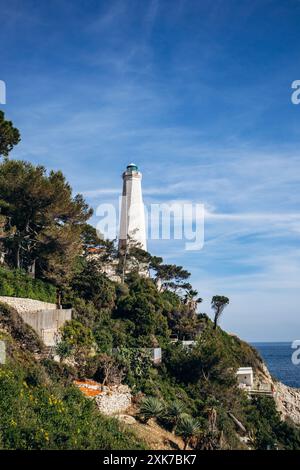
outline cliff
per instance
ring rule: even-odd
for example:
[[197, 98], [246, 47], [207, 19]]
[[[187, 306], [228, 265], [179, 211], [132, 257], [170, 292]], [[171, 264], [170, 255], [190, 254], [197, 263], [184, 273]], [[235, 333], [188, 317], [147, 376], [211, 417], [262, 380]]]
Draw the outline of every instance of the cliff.
[[283, 419], [289, 419], [295, 423], [296, 425], [300, 425], [300, 389], [291, 388], [285, 385], [280, 382], [275, 382], [275, 391], [276, 389], [275, 398], [276, 406], [281, 415]]
[[291, 420], [295, 425], [300, 425], [300, 389], [293, 388], [288, 386], [284, 384], [272, 377], [266, 365], [262, 361], [262, 367], [257, 373], [258, 380], [261, 384], [265, 383], [269, 384], [274, 391], [274, 398], [277, 409], [281, 416], [282, 420]]

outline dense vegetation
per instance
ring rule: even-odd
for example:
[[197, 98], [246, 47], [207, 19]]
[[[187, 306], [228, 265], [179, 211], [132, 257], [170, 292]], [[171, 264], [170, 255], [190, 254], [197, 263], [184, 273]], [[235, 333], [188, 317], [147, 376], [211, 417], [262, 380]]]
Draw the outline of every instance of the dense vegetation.
[[[101, 241], [96, 231], [87, 221], [92, 212], [80, 195], [73, 197], [71, 188], [60, 171], [47, 173], [44, 168], [20, 161], [5, 160], [0, 166], [0, 200], [2, 235], [1, 239], [4, 267], [0, 272], [0, 291], [5, 295], [28, 296], [52, 301], [56, 289], [60, 303], [73, 309], [73, 319], [64, 326], [56, 352], [60, 358], [60, 364], [49, 359], [38, 362], [29, 354], [43, 348], [32, 330], [24, 325], [16, 312], [0, 304], [0, 325], [8, 333], [9, 363], [0, 367], [0, 448], [87, 448], [137, 448], [142, 445], [127, 431], [122, 431], [115, 421], [102, 417], [91, 402], [82, 397], [71, 385], [72, 379], [83, 377], [93, 378], [106, 384], [127, 383], [135, 396], [138, 418], [144, 423], [153, 418], [164, 428], [182, 437], [185, 446], [200, 449], [235, 449], [247, 447], [241, 437], [247, 435], [249, 448], [300, 448], [300, 434], [296, 427], [280, 420], [272, 398], [250, 399], [237, 387], [235, 373], [239, 366], [252, 366], [257, 373], [263, 365], [257, 352], [247, 344], [221, 330], [219, 320], [230, 299], [216, 294], [212, 299], [213, 321], [204, 313], [197, 312], [202, 300], [189, 282], [190, 273], [180, 266], [164, 264], [162, 259], [143, 251], [130, 239], [126, 252], [118, 252], [116, 241]], [[6, 140], [0, 148], [0, 153], [6, 156], [19, 139], [10, 122]], [[164, 351], [161, 365], [153, 365], [148, 348], [158, 347]], [[115, 271], [114, 283], [105, 273], [108, 266]], [[196, 341], [191, 349], [182, 344], [183, 339]]]
[[1, 334], [0, 338], [6, 340], [8, 352], [8, 363], [0, 367], [0, 448], [7, 449], [131, 449], [139, 449], [145, 446], [129, 431], [120, 426], [116, 420], [105, 417], [100, 414], [93, 402], [84, 398], [82, 394], [69, 383], [70, 375], [63, 373], [63, 369], [56, 365], [56, 375], [50, 365], [48, 370], [46, 361], [44, 366], [36, 362], [27, 349], [21, 350], [17, 343], [10, 336]]
[[23, 270], [13, 269], [8, 269], [0, 266], [0, 296], [9, 296], [34, 299], [54, 303], [56, 302], [56, 288], [51, 284], [41, 280], [32, 278]]

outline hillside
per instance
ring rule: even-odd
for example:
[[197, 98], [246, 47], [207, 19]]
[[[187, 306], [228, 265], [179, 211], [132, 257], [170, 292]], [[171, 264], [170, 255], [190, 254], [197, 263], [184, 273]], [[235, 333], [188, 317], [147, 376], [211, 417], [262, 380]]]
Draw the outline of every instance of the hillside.
[[[299, 409], [296, 396], [272, 380], [259, 355], [250, 345], [222, 330], [220, 320], [231, 300], [223, 295], [214, 295], [211, 300], [212, 320], [201, 308], [202, 299], [190, 283], [191, 274], [182, 266], [164, 263], [163, 259], [143, 250], [137, 242], [128, 237], [125, 249], [119, 249], [118, 242], [101, 239], [95, 228], [87, 223], [93, 212], [81, 195], [73, 195], [72, 190], [61, 171], [53, 172], [24, 161], [6, 159], [0, 166], [1, 253], [0, 294], [5, 303], [0, 303], [0, 326], [7, 351], [7, 363], [0, 365], [0, 447], [8, 449], [136, 449], [147, 447], [170, 449], [174, 446], [203, 450], [226, 449], [300, 449], [300, 429], [289, 419], [297, 417]], [[236, 373], [239, 367], [253, 367], [256, 390], [244, 391], [238, 387]], [[85, 397], [80, 384], [90, 385], [90, 392]], [[258, 393], [265, 386], [269, 387], [268, 393]], [[108, 413], [114, 413], [121, 421], [116, 419]], [[23, 312], [34, 307], [34, 312]], [[29, 327], [22, 318], [36, 329]]]
[[39, 340], [31, 329], [24, 324], [20, 318], [16, 319], [16, 312], [7, 307], [0, 306], [0, 339], [6, 343], [7, 360], [5, 365], [0, 365], [0, 448], [5, 449], [143, 449], [144, 443], [122, 424], [111, 418], [106, 417], [100, 414], [94, 403], [84, 397], [72, 384], [72, 372], [61, 366], [50, 361], [37, 361], [33, 352], [37, 353], [41, 352], [41, 346]]
[[[178, 344], [166, 347], [164, 361], [160, 367], [150, 367], [145, 378], [139, 375], [139, 388], [134, 387], [138, 382], [138, 377], [124, 377], [124, 383], [129, 381], [134, 393], [136, 405], [126, 411], [128, 417], [134, 417], [132, 422], [123, 414], [118, 421], [100, 414], [93, 401], [84, 397], [72, 384], [74, 378], [82, 376], [81, 364], [59, 364], [49, 359], [43, 359], [43, 346], [31, 328], [25, 325], [15, 310], [8, 306], [0, 305], [1, 338], [7, 344], [7, 364], [0, 366], [1, 393], [0, 408], [0, 440], [2, 448], [43, 449], [97, 448], [106, 449], [137, 449], [145, 446], [155, 449], [184, 448], [184, 442], [179, 435], [173, 434], [171, 422], [165, 414], [153, 416], [148, 423], [141, 419], [139, 410], [143, 402], [142, 396], [152, 396], [167, 406], [176, 401], [184, 403], [184, 411], [200, 421], [202, 430], [202, 440], [190, 442], [190, 446], [199, 445], [203, 448], [263, 448], [271, 445], [283, 448], [294, 448], [298, 446], [299, 434], [295, 427], [281, 421], [271, 398], [253, 399], [251, 404], [237, 388], [231, 370], [242, 364], [251, 365], [258, 376], [266, 378], [268, 374], [256, 350], [236, 337], [228, 335], [219, 328], [215, 333], [209, 320], [197, 347], [188, 353]], [[215, 430], [209, 428], [212, 410], [216, 410]], [[229, 413], [247, 429], [246, 434], [239, 429]], [[84, 375], [90, 375], [85, 366]]]

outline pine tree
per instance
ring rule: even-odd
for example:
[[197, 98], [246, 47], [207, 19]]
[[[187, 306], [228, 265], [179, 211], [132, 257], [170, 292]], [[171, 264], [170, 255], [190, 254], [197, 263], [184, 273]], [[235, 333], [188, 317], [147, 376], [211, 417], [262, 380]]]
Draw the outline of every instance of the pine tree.
[[0, 156], [8, 157], [9, 153], [13, 148], [16, 145], [20, 142], [20, 135], [19, 130], [14, 127], [12, 122], [5, 119], [4, 111], [0, 111]]

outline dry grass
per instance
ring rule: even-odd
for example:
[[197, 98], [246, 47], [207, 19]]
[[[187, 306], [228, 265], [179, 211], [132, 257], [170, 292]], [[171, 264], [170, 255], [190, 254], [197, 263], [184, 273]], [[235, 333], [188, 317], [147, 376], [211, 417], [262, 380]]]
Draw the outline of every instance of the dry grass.
[[[138, 420], [133, 424], [128, 425], [138, 438], [144, 441], [149, 449], [154, 450], [182, 450], [184, 446], [184, 442], [181, 438], [159, 426], [155, 420], [156, 419], [150, 419], [146, 425]], [[138, 409], [133, 405], [126, 411], [127, 415], [132, 416], [136, 418]]]

